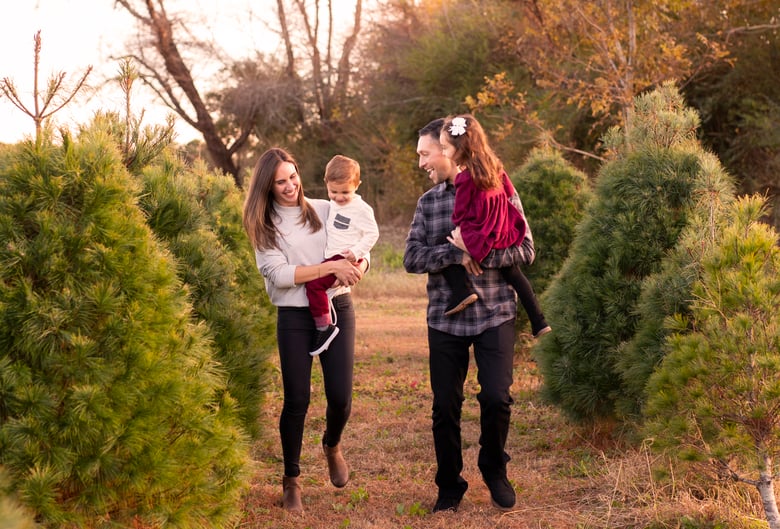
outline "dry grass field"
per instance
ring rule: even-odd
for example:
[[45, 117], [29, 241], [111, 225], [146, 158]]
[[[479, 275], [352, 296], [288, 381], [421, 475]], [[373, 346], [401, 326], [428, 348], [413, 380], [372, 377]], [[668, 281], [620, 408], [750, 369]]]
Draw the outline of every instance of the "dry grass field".
[[[425, 315], [425, 276], [410, 276], [402, 270], [377, 267], [356, 287], [357, 337], [353, 413], [343, 438], [344, 453], [351, 466], [351, 480], [343, 490], [329, 484], [325, 459], [319, 445], [324, 423], [324, 399], [319, 369], [315, 368], [312, 382], [313, 396], [306, 426], [302, 460], [304, 515], [290, 515], [280, 508], [282, 462], [276, 427], [281, 405], [280, 385], [277, 379], [265, 405], [266, 437], [254, 446], [255, 469], [239, 528], [469, 529], [508, 528], [520, 529], [660, 528], [757, 528], [766, 526], [752, 490], [729, 484], [712, 485], [707, 479], [694, 476], [643, 447], [628, 447], [602, 431], [584, 430], [568, 423], [554, 408], [543, 403], [537, 393], [541, 381], [529, 351], [529, 337], [519, 335], [516, 354], [513, 417], [507, 449], [510, 455], [509, 476], [517, 492], [517, 506], [504, 514], [491, 506], [488, 490], [482, 482], [476, 464], [479, 438], [476, 376], [473, 369], [469, 372], [463, 418], [464, 476], [471, 485], [457, 513], [429, 513], [436, 496], [430, 414]], [[666, 469], [667, 479], [656, 478], [655, 469]]]

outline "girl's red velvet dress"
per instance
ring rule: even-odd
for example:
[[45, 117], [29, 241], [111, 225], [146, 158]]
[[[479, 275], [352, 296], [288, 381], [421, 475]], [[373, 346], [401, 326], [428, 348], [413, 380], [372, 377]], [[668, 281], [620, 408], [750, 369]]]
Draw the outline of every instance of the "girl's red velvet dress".
[[460, 227], [461, 235], [468, 252], [475, 261], [481, 262], [492, 249], [503, 249], [522, 244], [526, 231], [526, 223], [522, 214], [508, 200], [516, 192], [507, 174], [502, 172], [503, 186], [485, 191], [477, 188], [468, 170], [464, 170], [457, 175], [454, 182], [456, 193], [452, 219], [454, 224]]

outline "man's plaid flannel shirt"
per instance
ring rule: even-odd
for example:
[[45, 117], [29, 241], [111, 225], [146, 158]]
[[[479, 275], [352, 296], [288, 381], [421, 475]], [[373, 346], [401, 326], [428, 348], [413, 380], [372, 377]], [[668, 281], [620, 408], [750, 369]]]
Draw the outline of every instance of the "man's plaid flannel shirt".
[[[464, 310], [451, 316], [443, 316], [449, 300], [451, 291], [440, 271], [449, 265], [462, 263], [462, 251], [450, 243], [435, 244], [455, 228], [451, 220], [455, 196], [454, 186], [448, 181], [435, 186], [420, 197], [406, 242], [404, 265], [408, 273], [428, 273], [427, 291], [429, 298], [427, 317], [428, 326], [439, 331], [458, 336], [474, 336], [515, 318], [517, 310], [516, 295], [513, 288], [503, 279], [498, 268], [517, 262], [530, 265], [536, 257], [530, 225], [526, 237], [521, 246], [491, 251], [482, 263], [483, 273], [478, 276], [468, 275], [479, 299]], [[523, 213], [522, 205], [517, 193], [511, 199], [514, 205]]]

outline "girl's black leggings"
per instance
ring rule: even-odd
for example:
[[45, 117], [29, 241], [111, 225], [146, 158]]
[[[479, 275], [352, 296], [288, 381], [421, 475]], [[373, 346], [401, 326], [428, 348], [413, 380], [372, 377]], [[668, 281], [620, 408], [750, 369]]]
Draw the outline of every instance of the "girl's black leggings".
[[[279, 425], [284, 463], [284, 474], [290, 478], [300, 475], [300, 460], [305, 420], [310, 401], [313, 357], [309, 355], [316, 331], [312, 317], [307, 307], [279, 307], [277, 313], [277, 337], [284, 394], [284, 400]], [[339, 329], [339, 333], [326, 351], [317, 356], [322, 368], [325, 394], [327, 403], [325, 415], [326, 420], [323, 442], [329, 446], [335, 446], [340, 442], [342, 433], [351, 412], [353, 377], [355, 333], [355, 314], [350, 294], [343, 294], [332, 299], [336, 315], [335, 324]]]

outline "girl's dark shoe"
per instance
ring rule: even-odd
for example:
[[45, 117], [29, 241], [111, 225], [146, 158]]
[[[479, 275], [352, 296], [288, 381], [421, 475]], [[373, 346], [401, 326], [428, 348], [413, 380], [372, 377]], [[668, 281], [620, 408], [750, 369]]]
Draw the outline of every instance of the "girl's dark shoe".
[[533, 335], [534, 338], [538, 338], [552, 331], [551, 327], [549, 325], [545, 325], [537, 331], [534, 332]]
[[478, 298], [477, 294], [471, 293], [466, 297], [459, 301], [451, 302], [447, 307], [444, 314], [446, 316], [450, 316], [459, 312], [463, 310], [475, 302]]

